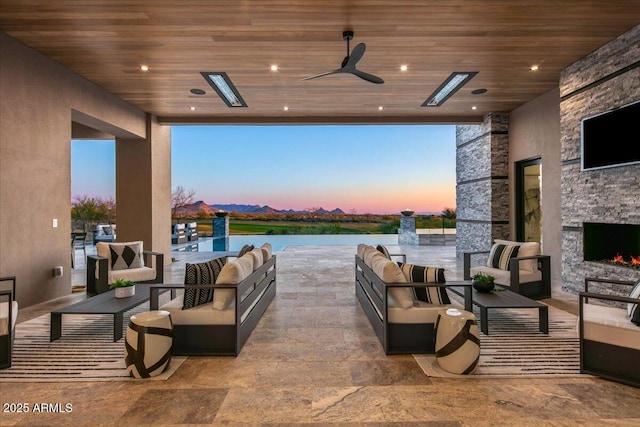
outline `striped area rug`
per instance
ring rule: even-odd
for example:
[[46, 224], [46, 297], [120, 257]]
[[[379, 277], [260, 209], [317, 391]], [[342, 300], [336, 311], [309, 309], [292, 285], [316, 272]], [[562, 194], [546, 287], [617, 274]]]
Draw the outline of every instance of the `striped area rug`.
[[[474, 373], [470, 375], [457, 375], [448, 373], [440, 368], [434, 355], [413, 355], [426, 375], [433, 377], [542, 377], [581, 376], [579, 368], [580, 351], [576, 328], [577, 324], [577, 317], [569, 313], [549, 306], [549, 335], [543, 333], [538, 330], [538, 309], [521, 309], [489, 310], [489, 336], [480, 332], [481, 349], [479, 363]], [[480, 319], [479, 312], [475, 312], [476, 319]]]
[[[141, 381], [128, 375], [124, 359], [124, 335], [131, 315], [149, 310], [148, 302], [125, 313], [123, 325], [123, 338], [113, 343], [113, 315], [62, 315], [62, 337], [53, 342], [49, 342], [50, 330], [50, 315], [48, 314], [16, 325], [16, 334], [13, 351], [12, 366], [7, 369], [0, 370], [0, 382], [111, 381]], [[187, 358], [185, 357], [173, 357], [166, 371], [148, 380], [167, 380]]]

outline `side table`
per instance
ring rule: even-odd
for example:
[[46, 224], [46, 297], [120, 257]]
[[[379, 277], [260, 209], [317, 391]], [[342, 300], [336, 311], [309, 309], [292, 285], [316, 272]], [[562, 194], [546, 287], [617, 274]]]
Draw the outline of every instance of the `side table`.
[[171, 359], [171, 349], [173, 341], [173, 329], [169, 311], [156, 310], [141, 313], [131, 316], [125, 339], [125, 362], [130, 375], [137, 378], [146, 378], [159, 375], [165, 370]]
[[439, 311], [436, 323], [436, 341], [435, 345], [436, 355], [436, 359], [440, 367], [448, 372], [456, 374], [468, 374], [473, 372], [477, 366], [479, 360], [480, 350], [480, 343], [478, 329], [474, 314], [470, 312], [453, 308]]

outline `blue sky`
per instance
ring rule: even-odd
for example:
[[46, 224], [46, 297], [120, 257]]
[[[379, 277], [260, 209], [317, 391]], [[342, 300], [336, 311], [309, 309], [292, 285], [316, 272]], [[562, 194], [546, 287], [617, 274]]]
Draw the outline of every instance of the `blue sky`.
[[[446, 207], [455, 208], [455, 126], [415, 125], [320, 125], [316, 126], [173, 126], [172, 131], [172, 188], [179, 186], [196, 191], [195, 200], [222, 204], [233, 203], [267, 205], [277, 209], [337, 208], [360, 213], [394, 213], [407, 208], [420, 212], [439, 212]], [[115, 150], [113, 141], [72, 141], [72, 197], [79, 195], [114, 197], [115, 177]]]

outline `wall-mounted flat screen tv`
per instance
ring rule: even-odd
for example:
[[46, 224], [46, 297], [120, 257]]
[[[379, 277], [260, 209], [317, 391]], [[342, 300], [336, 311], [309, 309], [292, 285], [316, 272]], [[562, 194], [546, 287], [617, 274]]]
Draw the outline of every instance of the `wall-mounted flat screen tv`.
[[583, 119], [581, 123], [581, 151], [582, 170], [598, 169], [626, 165], [640, 162], [640, 100], [621, 107]]

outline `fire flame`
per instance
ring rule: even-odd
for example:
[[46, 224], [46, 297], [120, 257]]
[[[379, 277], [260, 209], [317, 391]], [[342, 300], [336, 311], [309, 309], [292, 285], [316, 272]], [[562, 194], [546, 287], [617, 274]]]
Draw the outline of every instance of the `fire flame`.
[[625, 265], [630, 265], [636, 267], [640, 267], [640, 255], [636, 256], [630, 255], [630, 260], [626, 261], [623, 256], [618, 253], [617, 253], [615, 257], [612, 258], [610, 262], [614, 264]]
[[617, 253], [615, 257], [611, 260], [612, 263], [617, 264], [625, 264], [624, 258], [618, 253]]

